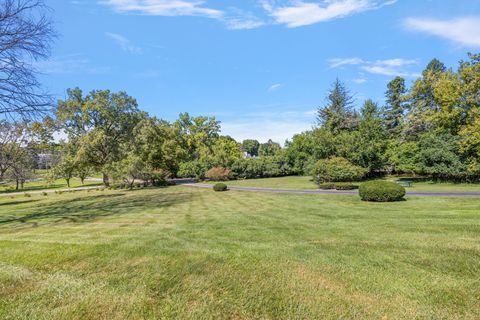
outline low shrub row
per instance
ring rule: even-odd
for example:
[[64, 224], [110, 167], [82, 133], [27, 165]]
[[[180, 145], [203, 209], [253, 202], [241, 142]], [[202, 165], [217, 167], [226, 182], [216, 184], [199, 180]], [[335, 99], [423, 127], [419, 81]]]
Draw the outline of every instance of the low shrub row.
[[402, 201], [406, 193], [405, 188], [398, 184], [393, 182], [383, 181], [371, 181], [362, 184], [359, 189], [359, 195], [363, 201], [380, 202], [385, 202]]
[[320, 183], [319, 185], [319, 189], [326, 190], [355, 190], [359, 188], [358, 185], [353, 184], [349, 183], [338, 183], [328, 182], [326, 183]]

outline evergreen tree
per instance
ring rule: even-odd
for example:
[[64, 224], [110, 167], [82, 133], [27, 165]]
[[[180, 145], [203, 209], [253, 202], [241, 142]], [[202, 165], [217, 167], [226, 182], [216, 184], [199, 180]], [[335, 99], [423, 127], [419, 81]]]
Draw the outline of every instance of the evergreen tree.
[[338, 78], [334, 84], [327, 97], [327, 105], [323, 107], [319, 107], [317, 113], [317, 124], [326, 128], [332, 133], [336, 134], [343, 130], [350, 130], [356, 127], [358, 115], [353, 110], [353, 97], [350, 92], [342, 82]]
[[407, 91], [405, 84], [405, 80], [401, 77], [397, 76], [397, 77], [387, 84], [388, 89], [386, 93], [386, 106], [384, 107], [383, 114], [385, 122], [385, 125], [390, 137], [397, 137], [401, 134], [403, 118], [406, 109], [405, 100], [405, 95]]

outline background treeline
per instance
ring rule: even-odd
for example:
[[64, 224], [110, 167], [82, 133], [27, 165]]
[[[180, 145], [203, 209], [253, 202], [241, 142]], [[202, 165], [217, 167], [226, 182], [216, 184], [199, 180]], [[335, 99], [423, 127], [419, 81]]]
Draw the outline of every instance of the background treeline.
[[325, 181], [358, 179], [391, 173], [427, 176], [435, 179], [465, 181], [478, 181], [480, 174], [480, 55], [470, 54], [467, 60], [461, 61], [457, 70], [447, 69], [439, 60], [432, 60], [419, 78], [409, 88], [402, 77], [397, 77], [388, 84], [384, 106], [367, 99], [360, 108], [354, 108], [354, 99], [344, 84], [337, 80], [329, 92], [325, 104], [318, 108], [317, 123], [311, 130], [296, 135], [282, 147], [271, 140], [262, 144], [255, 140], [246, 140], [240, 143], [228, 136], [222, 136], [220, 122], [212, 117], [193, 117], [187, 113], [181, 114], [175, 122], [169, 122], [153, 117], [140, 110], [135, 99], [123, 92], [95, 91], [86, 94], [77, 88], [68, 90], [66, 99], [59, 101], [53, 114], [38, 121], [0, 121], [0, 180], [14, 180], [20, 186], [34, 175], [35, 168], [48, 167], [50, 179], [63, 178], [68, 181], [74, 177], [83, 179], [100, 173], [104, 183], [108, 186], [113, 180], [130, 185], [140, 180], [162, 185], [170, 177], [205, 178], [215, 179], [271, 177], [297, 174], [312, 175]]
[[328, 103], [318, 109], [317, 121], [318, 126], [310, 131], [295, 135], [287, 145], [286, 154], [296, 174], [311, 174], [318, 160], [336, 157], [347, 159], [350, 163], [366, 170], [366, 176], [388, 173], [403, 173], [429, 176], [435, 179], [467, 181], [478, 181], [480, 170], [480, 54], [469, 54], [467, 61], [461, 61], [457, 71], [445, 67], [443, 63], [435, 59], [430, 62], [420, 77], [409, 88], [402, 77], [396, 77], [387, 85], [385, 106], [380, 106], [372, 100], [367, 100], [358, 111], [353, 108], [353, 98], [343, 84], [337, 80], [328, 96]]

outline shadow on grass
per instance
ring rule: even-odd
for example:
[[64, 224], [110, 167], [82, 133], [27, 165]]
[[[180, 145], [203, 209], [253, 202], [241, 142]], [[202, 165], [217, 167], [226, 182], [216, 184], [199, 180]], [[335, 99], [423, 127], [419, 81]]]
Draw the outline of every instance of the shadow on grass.
[[28, 200], [26, 201], [12, 201], [8, 202], [0, 203], [0, 207], [12, 205], [23, 204], [35, 202], [41, 201], [39, 200]]
[[[5, 189], [0, 189], [0, 194], [5, 194], [16, 193], [27, 192], [43, 190], [67, 189], [69, 189], [66, 184], [49, 184], [49, 185], [27, 186], [25, 188], [16, 190], [14, 187], [4, 188]], [[70, 187], [72, 188], [95, 187], [98, 187], [104, 185], [101, 183], [91, 183], [93, 184], [77, 185]]]
[[128, 197], [125, 192], [106, 195], [97, 195], [65, 200], [52, 203], [33, 209], [33, 213], [28, 214], [21, 216], [8, 217], [0, 218], [0, 226], [14, 226], [21, 227], [28, 223], [32, 223], [35, 227], [40, 223], [43, 225], [65, 223], [65, 222], [82, 223], [90, 222], [99, 218], [129, 214], [140, 208], [142, 211], [150, 209], [155, 209], [169, 207], [178, 203], [183, 203], [186, 201], [190, 201], [193, 195], [184, 193], [137, 195]]

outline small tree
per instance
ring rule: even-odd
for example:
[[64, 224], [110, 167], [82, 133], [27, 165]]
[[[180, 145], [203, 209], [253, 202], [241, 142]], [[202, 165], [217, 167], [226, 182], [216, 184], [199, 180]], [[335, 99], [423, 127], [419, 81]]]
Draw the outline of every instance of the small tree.
[[51, 172], [51, 180], [56, 180], [54, 179], [60, 178], [65, 179], [68, 188], [70, 188], [70, 182], [73, 177], [74, 177], [76, 170], [76, 162], [71, 156], [67, 155], [60, 162], [55, 165]]

